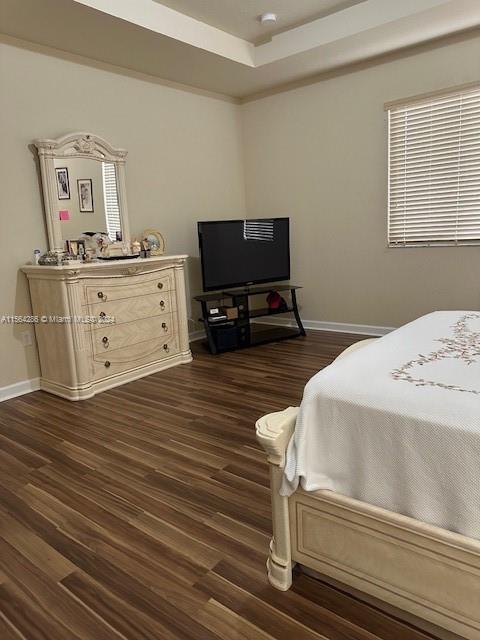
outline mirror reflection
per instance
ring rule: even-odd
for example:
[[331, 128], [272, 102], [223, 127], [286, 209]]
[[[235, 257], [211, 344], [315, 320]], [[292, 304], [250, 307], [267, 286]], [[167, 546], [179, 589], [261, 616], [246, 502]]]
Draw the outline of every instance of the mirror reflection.
[[86, 233], [100, 233], [107, 234], [111, 241], [121, 238], [122, 233], [117, 182], [117, 176], [115, 163], [96, 160], [89, 158], [67, 157], [57, 157], [54, 161], [57, 204], [62, 236], [62, 240], [75, 239]]

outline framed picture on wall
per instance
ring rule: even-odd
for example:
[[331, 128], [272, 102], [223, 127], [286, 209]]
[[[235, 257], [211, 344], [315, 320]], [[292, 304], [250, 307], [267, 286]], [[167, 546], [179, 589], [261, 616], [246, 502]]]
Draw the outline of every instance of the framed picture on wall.
[[70, 199], [70, 189], [68, 171], [67, 166], [62, 168], [55, 168], [57, 186], [58, 200], [65, 200]]
[[93, 187], [91, 179], [78, 179], [77, 181], [79, 202], [79, 208], [80, 212], [94, 212], [93, 193]]

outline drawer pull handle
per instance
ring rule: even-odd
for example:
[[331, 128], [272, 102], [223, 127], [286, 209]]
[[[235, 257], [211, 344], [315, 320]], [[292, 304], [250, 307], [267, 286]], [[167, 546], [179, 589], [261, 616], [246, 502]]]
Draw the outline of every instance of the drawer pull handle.
[[168, 344], [164, 344], [163, 347], [164, 350], [167, 354], [169, 351], [169, 349]]
[[107, 368], [109, 368], [111, 365], [110, 361], [106, 360], [108, 361], [105, 361], [104, 366]]
[[159, 282], [157, 285], [158, 289], [163, 289], [163, 285], [164, 287], [163, 283]]
[[99, 315], [100, 315], [100, 318], [104, 318], [106, 317], [106, 313], [102, 311]]
[[97, 294], [98, 298], [99, 298], [105, 301], [107, 300], [107, 296], [101, 291], [100, 290]]
[[160, 304], [160, 307], [164, 308], [165, 304], [165, 303], [162, 299], [159, 304]]
[[168, 332], [168, 327], [166, 323], [164, 322], [162, 322], [162, 325], [161, 325], [165, 332]]
[[106, 336], [102, 338], [102, 342], [105, 348], [107, 348], [109, 345], [109, 341], [108, 336], [107, 338]]

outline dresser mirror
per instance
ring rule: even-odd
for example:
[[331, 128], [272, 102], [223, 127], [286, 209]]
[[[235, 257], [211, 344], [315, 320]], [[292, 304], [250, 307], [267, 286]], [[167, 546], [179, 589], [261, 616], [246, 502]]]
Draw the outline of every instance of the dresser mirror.
[[130, 242], [126, 196], [125, 167], [126, 150], [115, 148], [102, 138], [93, 134], [80, 132], [67, 135], [57, 139], [42, 139], [34, 141], [39, 156], [49, 244], [49, 249], [58, 253], [64, 253], [66, 240], [76, 240], [84, 234], [102, 233], [108, 235], [111, 242], [122, 241], [129, 246]]

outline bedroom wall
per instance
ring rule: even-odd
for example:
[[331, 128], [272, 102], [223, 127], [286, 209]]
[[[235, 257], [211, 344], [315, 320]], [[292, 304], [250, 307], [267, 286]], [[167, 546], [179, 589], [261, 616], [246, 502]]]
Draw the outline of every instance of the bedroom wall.
[[[189, 252], [189, 280], [192, 294], [201, 289], [195, 223], [200, 218], [288, 215], [292, 218], [292, 279], [305, 286], [300, 295], [304, 319], [395, 326], [436, 308], [478, 308], [480, 300], [477, 272], [480, 248], [387, 249], [386, 244], [386, 122], [383, 105], [386, 101], [480, 79], [480, 37], [466, 36], [464, 40], [419, 51], [239, 106], [217, 98], [183, 90], [114, 70], [8, 39], [0, 44], [0, 131], [3, 152], [0, 156], [1, 193], [0, 238], [0, 315], [29, 313], [28, 286], [18, 267], [30, 259], [33, 248], [46, 249], [46, 237], [36, 163], [29, 145], [35, 137], [55, 137], [74, 130], [90, 130], [128, 149], [127, 184], [132, 233], [139, 233], [146, 227], [158, 228], [166, 237], [168, 253]], [[35, 346], [23, 346], [21, 333], [28, 327], [0, 324], [0, 388], [40, 375]]]
[[290, 216], [292, 224], [292, 281], [305, 287], [299, 294], [304, 319], [383, 326], [397, 326], [435, 309], [480, 309], [480, 287], [478, 278], [480, 247], [392, 249], [386, 247], [387, 161], [387, 122], [383, 107], [385, 102], [452, 86], [480, 80], [480, 36], [468, 35], [463, 41], [431, 47], [306, 86], [247, 103], [243, 107], [244, 147], [248, 216]]
[[[127, 183], [130, 224], [133, 235], [149, 227], [159, 229], [166, 237], [167, 253], [187, 253], [193, 256], [189, 263], [190, 286], [195, 292], [201, 288], [198, 269], [196, 223], [197, 219], [245, 215], [245, 203], [241, 139], [240, 107], [227, 101], [171, 87], [96, 67], [85, 61], [81, 63], [26, 48], [9, 42], [0, 43], [0, 138], [3, 144], [0, 159], [1, 190], [0, 195], [0, 315], [22, 315], [30, 312], [27, 284], [18, 267], [31, 259], [34, 247], [46, 251], [47, 245], [40, 190], [34, 154], [29, 146], [36, 137], [56, 137], [69, 132], [83, 130], [99, 134], [116, 146], [128, 148]], [[29, 327], [0, 324], [0, 387], [37, 377], [39, 370], [35, 347], [22, 345], [21, 333]]]

